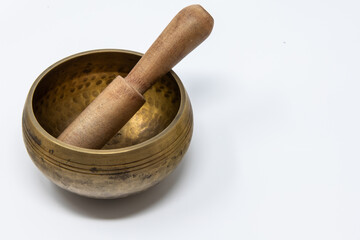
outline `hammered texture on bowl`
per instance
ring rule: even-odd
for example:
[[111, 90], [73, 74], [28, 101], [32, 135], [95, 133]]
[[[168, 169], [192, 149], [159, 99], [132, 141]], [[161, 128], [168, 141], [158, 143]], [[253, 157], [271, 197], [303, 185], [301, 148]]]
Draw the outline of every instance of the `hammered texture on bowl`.
[[[55, 138], [84, 110], [87, 105], [93, 101], [106, 86], [118, 75], [125, 77], [131, 68], [131, 61], [126, 64], [122, 62], [115, 63], [107, 61], [100, 61], [99, 58], [90, 60], [88, 59], [78, 60], [71, 66], [67, 65], [54, 70], [49, 76], [45, 77], [43, 81], [48, 81], [52, 84], [40, 84], [34, 96], [33, 104], [35, 116], [43, 128]], [[133, 145], [144, 141], [154, 136], [159, 133], [167, 127], [177, 113], [180, 102], [180, 93], [176, 84], [171, 80], [171, 76], [166, 75], [159, 81], [154, 84], [144, 95], [146, 102], [144, 105], [122, 129], [106, 144], [103, 149], [114, 149]]]

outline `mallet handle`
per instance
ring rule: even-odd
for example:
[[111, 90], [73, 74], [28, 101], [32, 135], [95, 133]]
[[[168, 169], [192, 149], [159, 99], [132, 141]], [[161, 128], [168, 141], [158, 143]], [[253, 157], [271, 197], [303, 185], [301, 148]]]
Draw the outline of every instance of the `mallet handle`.
[[125, 79], [119, 76], [114, 79], [104, 90], [61, 134], [58, 139], [78, 147], [91, 148], [98, 149], [104, 146], [141, 107], [145, 101], [142, 94], [153, 85], [153, 83], [169, 71], [184, 57], [208, 37], [213, 27], [213, 18], [199, 5], [192, 5], [183, 9], [177, 14], [131, 71]]
[[191, 5], [181, 10], [173, 19], [163, 31], [125, 79], [142, 94], [157, 80], [169, 71], [182, 59], [208, 37], [212, 30], [214, 21], [210, 14], [199, 5]]

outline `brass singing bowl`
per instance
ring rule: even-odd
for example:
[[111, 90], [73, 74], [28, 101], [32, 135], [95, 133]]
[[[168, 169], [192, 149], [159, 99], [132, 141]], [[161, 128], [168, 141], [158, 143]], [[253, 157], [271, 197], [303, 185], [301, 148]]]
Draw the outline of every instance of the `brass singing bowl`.
[[22, 122], [23, 136], [26, 148], [32, 160], [45, 176], [58, 186], [72, 192], [85, 196], [95, 198], [115, 198], [122, 197], [145, 190], [159, 182], [172, 172], [184, 155], [190, 143], [193, 127], [193, 117], [190, 100], [178, 76], [172, 71], [157, 81], [144, 95], [146, 103], [118, 133], [109, 141], [103, 149], [97, 150], [76, 147], [57, 140], [58, 136], [95, 97], [118, 75], [126, 76], [142, 55], [135, 52], [123, 50], [93, 50], [68, 57], [56, 63], [44, 71], [36, 80], [30, 90], [25, 103]]

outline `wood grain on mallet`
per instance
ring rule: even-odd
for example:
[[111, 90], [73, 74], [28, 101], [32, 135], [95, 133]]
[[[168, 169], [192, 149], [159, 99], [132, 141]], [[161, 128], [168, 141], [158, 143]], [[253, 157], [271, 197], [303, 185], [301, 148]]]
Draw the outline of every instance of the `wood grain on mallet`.
[[208, 37], [212, 30], [214, 21], [210, 14], [199, 5], [192, 5], [185, 8], [178, 13], [135, 66], [125, 79], [120, 76], [116, 77], [104, 90], [61, 134], [58, 139], [62, 141], [78, 147], [98, 149], [104, 146], [141, 107], [145, 101], [142, 94], [153, 85], [153, 83], [172, 69], [178, 62], [195, 48]]

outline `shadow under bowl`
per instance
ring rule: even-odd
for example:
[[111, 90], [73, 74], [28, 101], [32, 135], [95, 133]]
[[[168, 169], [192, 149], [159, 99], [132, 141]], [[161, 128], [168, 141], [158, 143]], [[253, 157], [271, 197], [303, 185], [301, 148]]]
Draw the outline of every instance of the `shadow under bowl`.
[[53, 182], [62, 188], [81, 195], [96, 198], [113, 198], [122, 197], [142, 191], [154, 185], [171, 173], [181, 160], [190, 143], [193, 126], [193, 118], [190, 100], [178, 76], [172, 71], [157, 81], [144, 95], [146, 102], [142, 107], [120, 131], [100, 150], [96, 150], [76, 147], [62, 142], [56, 139], [59, 135], [112, 80], [118, 75], [125, 77], [141, 57], [141, 54], [129, 50], [96, 50], [80, 53], [63, 59], [51, 66], [38, 77], [31, 88], [25, 103], [23, 114], [23, 136], [26, 148], [35, 165]]

